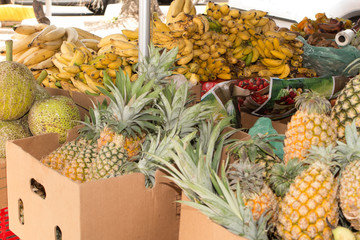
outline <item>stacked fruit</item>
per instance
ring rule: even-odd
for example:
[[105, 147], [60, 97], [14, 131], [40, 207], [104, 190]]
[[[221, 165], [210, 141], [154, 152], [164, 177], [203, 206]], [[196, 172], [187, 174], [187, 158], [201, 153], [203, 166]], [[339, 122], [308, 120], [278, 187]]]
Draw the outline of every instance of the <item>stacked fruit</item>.
[[[34, 74], [36, 78], [38, 74], [40, 74], [41, 70], [53, 67], [55, 65], [52, 61], [53, 57], [59, 50], [64, 40], [65, 41], [72, 42], [78, 46], [89, 47], [95, 46], [99, 40], [101, 38], [79, 28], [73, 27], [57, 27], [54, 25], [39, 24], [37, 25], [19, 25], [12, 27], [15, 33], [12, 38], [14, 39], [13, 50], [13, 58], [14, 60], [27, 66]], [[0, 53], [5, 54], [5, 49], [2, 49]]]

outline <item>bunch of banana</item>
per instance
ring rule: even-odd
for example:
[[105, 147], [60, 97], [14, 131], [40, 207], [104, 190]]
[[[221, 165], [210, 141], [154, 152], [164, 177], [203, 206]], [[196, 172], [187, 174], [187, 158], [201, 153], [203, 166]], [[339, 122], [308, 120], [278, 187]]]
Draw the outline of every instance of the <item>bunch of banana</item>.
[[193, 3], [192, 4], [192, 0], [173, 0], [170, 5], [167, 13], [166, 20], [167, 23], [170, 23], [178, 21], [185, 15], [196, 15], [196, 9]]

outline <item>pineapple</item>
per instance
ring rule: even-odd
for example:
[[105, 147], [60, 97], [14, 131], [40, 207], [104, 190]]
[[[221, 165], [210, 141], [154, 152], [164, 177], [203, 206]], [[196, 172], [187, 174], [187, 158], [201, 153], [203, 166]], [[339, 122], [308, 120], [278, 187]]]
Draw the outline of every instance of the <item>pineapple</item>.
[[354, 120], [351, 125], [347, 125], [345, 128], [345, 134], [346, 144], [342, 142], [338, 142], [338, 146], [335, 148], [338, 150], [337, 154], [340, 162], [342, 166], [340, 182], [339, 199], [341, 208], [344, 216], [350, 222], [351, 226], [357, 230], [360, 230], [360, 194], [359, 196], [360, 188], [360, 137], [358, 133]]
[[[264, 182], [263, 175], [264, 168], [259, 164], [255, 164], [251, 163], [247, 160], [242, 160], [240, 159], [230, 165], [226, 173], [231, 188], [235, 193], [238, 183], [244, 200], [245, 206], [248, 206], [251, 210], [255, 221], [259, 220], [262, 214], [266, 213], [274, 216], [277, 210], [277, 202], [276, 195], [272, 191], [268, 185]], [[273, 217], [272, 220], [276, 220]]]
[[331, 116], [335, 121], [336, 126], [337, 130], [337, 136], [339, 139], [343, 139], [345, 134], [345, 126], [351, 124], [352, 120], [356, 120], [356, 126], [360, 127], [360, 74], [350, 80], [342, 90], [339, 95], [332, 109]]
[[311, 147], [312, 146], [317, 146], [336, 145], [336, 130], [335, 123], [329, 116], [331, 108], [331, 105], [329, 101], [315, 92], [308, 91], [296, 97], [296, 107], [298, 110], [291, 118], [290, 122], [288, 124], [288, 128], [285, 134], [284, 147], [284, 159], [285, 163], [294, 158], [298, 158], [299, 160], [303, 160]]
[[[287, 165], [276, 164], [272, 172], [271, 181], [272, 186], [275, 188], [275, 192], [278, 196], [282, 197], [279, 203], [278, 220], [276, 227], [277, 232], [281, 239], [288, 240], [315, 239], [332, 240], [332, 232], [331, 227], [327, 224], [326, 219], [333, 225], [336, 226], [338, 222], [338, 204], [337, 200], [338, 184], [338, 180], [333, 176], [332, 169], [335, 149], [331, 146], [326, 147], [315, 147], [311, 148], [304, 162], [299, 162], [295, 159], [291, 159]], [[308, 162], [310, 164], [304, 169], [304, 164]]]
[[281, 134], [256, 134], [251, 139], [247, 140], [235, 140], [229, 147], [229, 152], [233, 155], [237, 155], [237, 157], [242, 159], [247, 158], [252, 162], [261, 164], [264, 168], [263, 174], [267, 183], [270, 177], [270, 172], [273, 167], [275, 163], [280, 163], [281, 159], [274, 154], [274, 148], [271, 142], [274, 141], [283, 141], [278, 138]]

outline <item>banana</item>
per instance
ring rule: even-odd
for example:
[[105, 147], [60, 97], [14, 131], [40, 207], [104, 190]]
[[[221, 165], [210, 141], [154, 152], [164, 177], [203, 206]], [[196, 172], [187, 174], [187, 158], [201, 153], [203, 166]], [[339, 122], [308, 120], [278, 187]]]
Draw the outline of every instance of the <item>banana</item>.
[[237, 34], [238, 37], [245, 41], [249, 40], [251, 35], [250, 34], [246, 29], [245, 31], [239, 32]]
[[281, 34], [279, 32], [273, 31], [268, 31], [263, 33], [265, 37], [269, 37], [282, 39], [283, 38]]
[[78, 39], [95, 39], [100, 41], [101, 39], [102, 38], [94, 34], [82, 29], [77, 27], [73, 27], [78, 33], [79, 36]]
[[105, 46], [110, 44], [110, 39], [117, 39], [125, 41], [128, 41], [128, 38], [123, 34], [119, 34], [119, 33], [117, 34], [111, 34], [104, 37], [99, 40], [98, 47], [101, 48]]
[[285, 61], [281, 60], [268, 58], [265, 58], [260, 60], [265, 66], [272, 67], [276, 67], [281, 65]]
[[287, 58], [287, 56], [283, 53], [280, 51], [276, 50], [272, 50], [270, 51], [273, 56], [278, 59], [282, 59], [283, 60]]
[[193, 4], [190, 12], [189, 15], [195, 16], [197, 14], [196, 9], [194, 4]]
[[111, 53], [115, 54], [113, 48], [112, 50], [112, 46], [111, 45], [107, 45], [103, 47], [102, 47], [98, 50], [97, 55], [100, 56], [106, 54]]
[[[198, 57], [202, 54], [204, 53], [202, 49], [194, 49], [193, 52], [193, 57]], [[185, 54], [184, 56], [186, 56]]]
[[82, 92], [79, 89], [75, 88], [75, 87], [72, 83], [65, 81], [60, 81], [61, 88], [67, 91], [71, 91]]
[[125, 41], [118, 39], [110, 39], [110, 43], [112, 46], [116, 46], [117, 48], [122, 50], [123, 49], [130, 49], [137, 48], [137, 45], [135, 45], [127, 41]]
[[219, 73], [221, 74], [217, 74], [216, 76], [221, 79], [228, 80], [230, 80], [232, 77], [230, 73]]
[[38, 41], [52, 41], [56, 39], [62, 38], [65, 34], [66, 32], [64, 27], [58, 27], [50, 31], [45, 34], [43, 34], [38, 37]]
[[80, 41], [88, 48], [89, 48], [97, 52], [99, 50], [98, 43], [99, 45], [99, 41], [95, 39], [81, 39]]
[[49, 89], [50, 85], [49, 82], [50, 84], [50, 81], [48, 77], [47, 77], [42, 81], [42, 85], [45, 87], [48, 87]]
[[122, 49], [118, 47], [114, 46], [110, 47], [114, 50], [114, 54], [115, 53], [122, 57], [129, 57], [138, 56], [139, 52], [137, 48], [126, 49]]
[[67, 27], [66, 29], [65, 27], [66, 41], [70, 42], [74, 42], [74, 43], [78, 40], [79, 36], [79, 35], [75, 28], [71, 27]]
[[138, 39], [139, 35], [138, 30], [130, 30], [124, 29], [123, 31], [122, 29], [122, 34], [123, 34], [130, 40], [134, 40]]
[[36, 64], [45, 60], [51, 57], [55, 54], [55, 51], [46, 49], [39, 49], [39, 50], [35, 52], [29, 56], [24, 59], [23, 64], [27, 66], [31, 65]]
[[76, 49], [72, 60], [70, 61], [69, 66], [74, 65], [83, 65], [81, 64], [85, 63], [85, 61], [87, 57], [86, 53], [85, 53], [79, 49]]
[[73, 65], [71, 66], [67, 66], [63, 67], [63, 71], [64, 70], [69, 73], [74, 74], [76, 74], [80, 72], [81, 70], [79, 66]]
[[40, 50], [40, 48], [36, 47], [32, 47], [23, 52], [23, 54], [17, 58], [17, 62], [22, 63], [24, 62], [24, 58], [25, 59], [29, 56], [30, 56], [36, 52]]
[[36, 47], [37, 46], [44, 49], [53, 50], [58, 50], [61, 46], [63, 42], [63, 40], [61, 39], [56, 39], [56, 40], [44, 42], [40, 42], [36, 43]]
[[279, 38], [273, 38], [273, 41], [272, 41], [274, 48], [274, 50], [280, 51], [280, 42]]
[[241, 15], [241, 11], [237, 9], [230, 9], [229, 13], [227, 14], [230, 16], [235, 19], [238, 19]]
[[253, 47], [252, 50], [253, 55], [252, 56], [251, 63], [253, 63], [257, 61], [260, 55], [260, 54], [257, 48], [255, 47]]
[[197, 15], [197, 16], [201, 18], [204, 25], [204, 33], [209, 32], [210, 27], [208, 19], [203, 14]]
[[185, 46], [180, 53], [183, 56], [185, 56], [192, 53], [190, 52], [193, 52], [193, 44], [190, 40], [186, 39], [184, 39], [185, 45]]
[[55, 66], [56, 66], [59, 71], [59, 72], [63, 72], [66, 70], [62, 69], [67, 66], [67, 65], [61, 62], [55, 57], [56, 58], [52, 58], [52, 61]]
[[190, 75], [189, 82], [193, 85], [197, 85], [200, 81], [200, 76], [197, 74], [193, 73]]
[[295, 40], [295, 39], [297, 36], [297, 34], [289, 32], [285, 32], [285, 31], [283, 32], [279, 32], [282, 37], [286, 40], [290, 41]]
[[265, 25], [269, 22], [270, 19], [266, 17], [262, 17], [256, 25], [257, 27], [261, 27]]
[[181, 74], [185, 74], [189, 71], [189, 67], [186, 65], [180, 65], [182, 66], [178, 66], [174, 71], [176, 73]]
[[104, 88], [104, 86], [88, 75], [86, 74], [84, 74], [84, 75], [86, 82], [86, 83], [94, 92], [99, 93], [101, 92], [98, 87], [103, 88]]
[[117, 60], [112, 62], [109, 64], [108, 63], [108, 68], [113, 69], [119, 69], [119, 68], [122, 64], [122, 59], [120, 58], [118, 59]]
[[204, 22], [203, 24], [202, 18], [201, 18], [197, 16], [196, 15], [193, 19], [193, 22], [197, 25], [197, 29], [200, 35], [202, 35], [205, 31]]
[[272, 42], [270, 41], [272, 40], [266, 39], [265, 39], [264, 43], [267, 49], [271, 51], [274, 50], [274, 46]]
[[266, 57], [264, 51], [259, 47], [261, 46], [256, 45], [255, 47], [258, 51], [259, 52], [259, 56], [262, 56], [260, 57], [265, 58]]
[[29, 35], [42, 30], [47, 26], [46, 24], [28, 25], [20, 24], [22, 25], [16, 25], [13, 27], [11, 28], [13, 29], [15, 33], [26, 35]]
[[124, 70], [125, 73], [130, 79], [132, 75], [132, 68], [129, 64], [128, 66], [124, 66], [123, 70]]
[[225, 4], [224, 4], [220, 6], [220, 9], [219, 9], [222, 14], [223, 16], [224, 14], [224, 16], [229, 14], [230, 10], [230, 9], [229, 5]]
[[32, 71], [37, 70], [41, 70], [49, 68], [53, 66], [54, 66], [54, 65], [51, 58], [47, 58], [49, 59], [46, 59], [32, 66], [31, 66], [30, 70]]
[[63, 42], [60, 48], [61, 53], [65, 54], [72, 55], [76, 52], [75, 51], [77, 48], [75, 44], [71, 42], [63, 41]]
[[268, 70], [272, 72], [272, 74], [277, 75], [281, 74], [284, 70], [285, 66], [285, 64], [281, 64], [280, 66], [274, 67], [268, 67]]
[[185, 0], [174, 0], [174, 3], [171, 9], [168, 10], [171, 10], [171, 16], [174, 18], [178, 16], [178, 15], [183, 9], [185, 2]]
[[279, 47], [281, 52], [285, 54], [288, 58], [292, 58], [294, 54], [293, 50], [285, 46], [281, 46]]
[[72, 74], [67, 72], [58, 72], [60, 73], [55, 73], [53, 74], [54, 78], [57, 78], [55, 79], [62, 81], [60, 80], [66, 81], [70, 81], [72, 76], [73, 78], [75, 75], [76, 74]]
[[193, 4], [191, 0], [184, 0], [183, 10], [185, 14], [190, 14], [191, 10], [192, 10]]
[[63, 56], [63, 54], [59, 53], [55, 53], [54, 56], [58, 61], [67, 66], [68, 66], [72, 58], [69, 60], [65, 59]]
[[184, 56], [177, 60], [177, 64], [180, 65], [184, 65], [188, 63], [193, 59], [194, 53], [195, 52], [191, 52], [191, 53], [185, 56]]
[[260, 70], [258, 73], [259, 76], [261, 77], [268, 78], [272, 76], [273, 76], [273, 74], [270, 70], [266, 69], [262, 69], [264, 70]]
[[279, 78], [281, 79], [285, 79], [290, 73], [290, 66], [287, 64], [285, 64], [283, 72], [280, 74]]
[[267, 69], [267, 67], [262, 64], [253, 64], [247, 67], [251, 73], [255, 73], [265, 69]]
[[249, 20], [255, 17], [257, 13], [256, 14], [256, 10], [252, 9], [247, 11], [241, 12], [241, 18], [245, 20]]
[[153, 17], [152, 20], [153, 18], [154, 30], [156, 31], [165, 32], [169, 32], [170, 30], [170, 28], [164, 23], [163, 23], [156, 12], [153, 13]]
[[73, 85], [83, 93], [86, 93], [87, 90], [88, 92], [96, 94], [96, 92], [86, 84], [82, 82], [81, 81], [76, 79], [73, 77], [71, 77], [71, 81]]

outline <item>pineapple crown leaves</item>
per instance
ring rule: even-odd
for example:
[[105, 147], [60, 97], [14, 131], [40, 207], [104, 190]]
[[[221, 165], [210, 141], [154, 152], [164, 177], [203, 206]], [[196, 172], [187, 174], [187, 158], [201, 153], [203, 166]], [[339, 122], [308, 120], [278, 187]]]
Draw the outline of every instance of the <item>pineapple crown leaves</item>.
[[248, 196], [259, 193], [263, 187], [264, 184], [263, 173], [265, 169], [262, 165], [253, 163], [248, 160], [241, 160], [233, 163], [229, 165], [229, 167], [226, 172], [227, 178], [229, 179], [231, 188], [232, 190], [236, 190], [236, 185], [239, 184], [243, 195]]
[[297, 160], [299, 159], [293, 158], [295, 159], [290, 159], [287, 164], [281, 163], [276, 163], [272, 169], [271, 170], [270, 181], [270, 185], [271, 187], [274, 191], [277, 196], [282, 197], [286, 194], [289, 188], [294, 182], [296, 177], [307, 168], [307, 166], [304, 162]]
[[337, 160], [336, 155], [336, 149], [333, 145], [329, 145], [325, 147], [323, 146], [312, 146], [309, 150], [304, 161], [305, 164], [313, 165], [312, 164], [320, 165], [322, 168], [327, 167], [331, 170], [334, 175], [339, 171], [340, 164]]
[[336, 158], [339, 162], [340, 163], [342, 168], [347, 164], [355, 160], [360, 159], [360, 137], [357, 130], [356, 122], [355, 119], [352, 123], [345, 126], [345, 137], [346, 143], [340, 142], [342, 141], [337, 141], [337, 146], [335, 147], [336, 151]]
[[342, 73], [342, 75], [346, 76], [350, 76], [359, 75], [360, 73], [360, 58], [356, 58], [356, 59], [349, 63], [344, 69]]
[[87, 139], [91, 139], [94, 141], [98, 139], [100, 135], [100, 133], [104, 128], [106, 125], [105, 120], [109, 117], [107, 112], [106, 110], [108, 106], [107, 102], [105, 99], [102, 103], [98, 102], [96, 105], [93, 101], [93, 107], [89, 109], [89, 116], [85, 116], [85, 117], [84, 121], [79, 122], [85, 126], [79, 129], [79, 137], [84, 137]]
[[117, 74], [115, 85], [111, 81], [107, 86], [108, 90], [101, 87], [100, 91], [111, 99], [107, 109], [108, 113], [112, 115], [112, 117], [105, 120], [108, 126], [118, 133], [122, 133], [134, 136], [137, 134], [141, 135], [143, 130], [154, 130], [156, 121], [157, 122], [161, 120], [157, 115], [157, 110], [151, 107], [158, 96], [161, 89], [152, 90], [153, 82], [144, 83], [144, 78], [140, 76], [137, 81], [131, 82], [127, 75], [120, 71]]
[[253, 240], [268, 239], [266, 233], [266, 219], [263, 215], [258, 222], [254, 221], [251, 210], [244, 204], [239, 185], [237, 185], [237, 194], [234, 194], [230, 187], [228, 182], [223, 172], [220, 178], [213, 169], [210, 174], [216, 192], [211, 191], [200, 184], [190, 181], [182, 183], [186, 185], [196, 193], [199, 201], [195, 202], [185, 201], [178, 201], [180, 202], [196, 209], [197, 209], [209, 217], [214, 222], [226, 228], [231, 232], [237, 235]]
[[201, 122], [206, 120], [211, 112], [211, 106], [205, 102], [203, 102], [191, 106], [189, 105], [191, 98], [187, 84], [183, 84], [178, 88], [176, 88], [176, 84], [172, 82], [166, 86], [160, 94], [160, 98], [156, 104], [156, 108], [160, 110], [160, 114], [163, 121], [162, 125], [165, 131], [170, 131], [175, 128], [179, 129], [180, 136], [186, 135], [194, 131]]
[[326, 114], [330, 113], [331, 109], [331, 104], [325, 97], [314, 91], [308, 90], [307, 90], [300, 95], [295, 97], [295, 102], [296, 100], [295, 106], [298, 110], [307, 112], [309, 114], [313, 113], [320, 114]]
[[164, 48], [159, 48], [155, 47], [151, 42], [149, 48], [149, 56], [141, 58], [144, 59], [138, 63], [136, 67], [141, 71], [141, 74], [145, 76], [145, 81], [153, 81], [157, 83], [157, 84], [162, 83], [166, 83], [162, 81], [165, 77], [172, 75], [172, 71], [171, 67], [174, 65], [178, 51], [178, 48], [176, 47], [168, 51]]
[[274, 159], [277, 157], [274, 151], [275, 147], [270, 143], [275, 141], [278, 142], [283, 142], [283, 140], [278, 138], [282, 134], [263, 134], [259, 133], [253, 136], [250, 140], [235, 140], [229, 147], [229, 151], [238, 155], [240, 159], [244, 159], [249, 158], [250, 162], [255, 162], [258, 157], [270, 156]]

